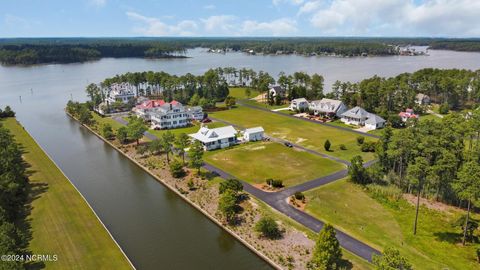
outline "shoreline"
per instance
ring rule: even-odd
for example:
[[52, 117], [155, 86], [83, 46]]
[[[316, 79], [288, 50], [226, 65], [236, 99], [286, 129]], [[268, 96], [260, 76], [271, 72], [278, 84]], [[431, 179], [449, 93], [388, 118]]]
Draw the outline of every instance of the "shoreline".
[[151, 176], [158, 182], [172, 191], [190, 205], [199, 211], [205, 216], [219, 227], [228, 233], [236, 239], [251, 251], [273, 267], [275, 269], [284, 269], [276, 263], [258, 250], [245, 240], [232, 230], [224, 226], [221, 222], [198, 205], [196, 204], [183, 194], [179, 192], [176, 188], [171, 186], [162, 179], [156, 175], [143, 165], [136, 160], [125, 153], [120, 149], [88, 126], [80, 124], [80, 123], [77, 119], [67, 112], [65, 112], [68, 116], [79, 124], [87, 129], [104, 142], [111, 146], [111, 147], [138, 166]]
[[110, 237], [123, 255], [128, 262], [132, 269], [136, 270], [136, 268], [130, 259], [119, 244], [106, 226], [100, 218], [96, 212], [87, 200], [74, 184], [71, 180], [61, 169], [58, 165], [52, 158], [29, 132], [24, 127], [15, 117], [15, 121], [22, 127], [25, 132], [48, 158], [68, 181], [69, 183], [75, 190], [93, 213], [96, 218], [100, 223]]

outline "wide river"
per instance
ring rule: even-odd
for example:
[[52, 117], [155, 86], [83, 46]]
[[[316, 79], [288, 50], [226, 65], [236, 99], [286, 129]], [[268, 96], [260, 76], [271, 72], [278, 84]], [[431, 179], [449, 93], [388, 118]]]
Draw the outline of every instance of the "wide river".
[[121, 155], [67, 117], [62, 110], [71, 96], [76, 100], [86, 100], [84, 89], [89, 82], [98, 82], [107, 77], [130, 71], [163, 71], [174, 74], [194, 73], [199, 74], [210, 68], [232, 66], [239, 68], [243, 67], [266, 71], [275, 76], [282, 70], [288, 74], [297, 71], [323, 74], [327, 90], [335, 80], [348, 81], [357, 81], [374, 75], [391, 76], [427, 67], [480, 69], [480, 53], [468, 53], [445, 51], [430, 51], [430, 56], [406, 57], [365, 57], [351, 58], [287, 56], [252, 56], [239, 53], [222, 54], [210, 54], [201, 49], [194, 49], [187, 54], [192, 58], [161, 60], [129, 59], [103, 59], [98, 61], [78, 64], [44, 65], [25, 67], [10, 67], [0, 66], [0, 106], [11, 105], [16, 112], [19, 120], [48, 153], [83, 194], [138, 269], [269, 269], [270, 267], [241, 244]]

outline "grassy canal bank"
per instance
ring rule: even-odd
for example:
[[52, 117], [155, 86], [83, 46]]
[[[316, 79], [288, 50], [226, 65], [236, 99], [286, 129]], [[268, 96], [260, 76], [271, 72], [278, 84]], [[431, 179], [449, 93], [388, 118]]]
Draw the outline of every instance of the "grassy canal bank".
[[29, 248], [33, 254], [44, 254], [57, 255], [59, 259], [55, 262], [46, 262], [44, 266], [48, 269], [133, 269], [129, 261], [85, 200], [68, 179], [21, 125], [12, 117], [1, 121], [2, 125], [11, 131], [17, 142], [21, 144], [24, 151], [23, 158], [29, 165], [29, 180], [31, 188], [30, 199], [31, 212], [29, 217], [32, 235]]

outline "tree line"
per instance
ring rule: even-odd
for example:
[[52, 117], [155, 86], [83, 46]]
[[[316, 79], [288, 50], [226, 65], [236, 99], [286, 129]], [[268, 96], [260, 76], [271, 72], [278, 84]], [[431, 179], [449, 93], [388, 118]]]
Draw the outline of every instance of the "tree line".
[[340, 99], [347, 105], [351, 107], [360, 106], [371, 112], [378, 114], [386, 119], [396, 117], [399, 112], [409, 108], [414, 108], [421, 113], [423, 109], [415, 103], [416, 94], [420, 93], [428, 95], [433, 103], [444, 104], [448, 109], [455, 110], [460, 110], [475, 107], [480, 101], [480, 70], [475, 71], [455, 69], [441, 69], [425, 68], [412, 73], [404, 73], [394, 77], [387, 78], [376, 76], [363, 80], [357, 83], [344, 82], [336, 81], [332, 86], [332, 92], [327, 94], [328, 97]]
[[[29, 192], [28, 181], [25, 164], [22, 158], [22, 152], [21, 148], [7, 128], [3, 127], [0, 121], [0, 255], [23, 255], [28, 254], [27, 248], [30, 235], [26, 225], [26, 212], [27, 210], [25, 206]], [[2, 259], [0, 269], [25, 269], [24, 262], [6, 259]], [[2, 113], [3, 117], [12, 117], [14, 113], [10, 116], [5, 116], [4, 112], [9, 111], [8, 106]]]
[[[479, 207], [480, 191], [480, 145], [479, 141], [480, 131], [480, 110], [475, 110], [468, 113], [456, 113], [446, 116], [440, 121], [429, 120], [412, 122], [407, 128], [394, 131], [389, 127], [385, 128], [376, 148], [375, 152], [379, 162], [368, 169], [362, 167], [363, 160], [359, 156], [352, 159], [349, 173], [352, 181], [361, 184], [373, 183], [383, 186], [395, 186], [403, 192], [412, 194], [417, 197], [416, 214], [414, 230], [415, 235], [418, 215], [419, 201], [421, 197], [432, 199], [453, 205], [465, 207], [468, 213], [460, 224], [463, 230], [462, 243], [473, 239], [473, 233], [479, 224], [469, 219], [470, 212], [475, 206]], [[473, 231], [471, 227], [476, 224]]]

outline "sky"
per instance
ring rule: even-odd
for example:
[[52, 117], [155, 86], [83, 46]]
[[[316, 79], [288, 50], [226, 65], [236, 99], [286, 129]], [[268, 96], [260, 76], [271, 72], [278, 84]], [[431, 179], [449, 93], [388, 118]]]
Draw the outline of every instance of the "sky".
[[126, 37], [149, 36], [341, 36], [436, 37], [480, 37], [480, 0], [235, 0], [110, 0], [0, 0], [0, 37]]

